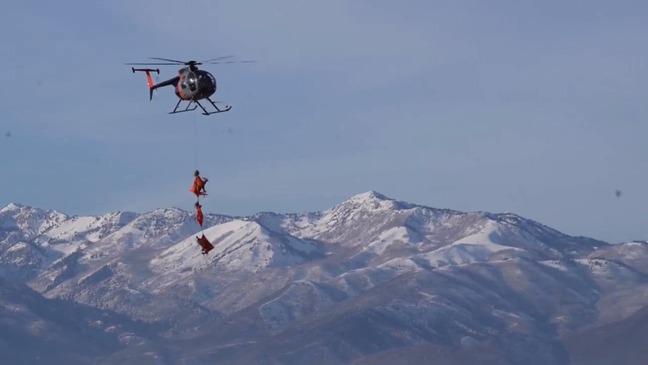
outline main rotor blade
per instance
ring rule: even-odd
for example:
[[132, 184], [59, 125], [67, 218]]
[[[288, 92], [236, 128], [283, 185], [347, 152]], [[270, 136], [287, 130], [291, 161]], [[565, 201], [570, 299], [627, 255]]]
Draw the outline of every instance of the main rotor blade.
[[223, 56], [202, 61], [203, 63], [215, 61], [222, 60], [222, 59], [234, 57], [233, 55], [226, 55], [228, 56]]
[[214, 62], [204, 62], [207, 64], [225, 64], [242, 63], [254, 63], [257, 61], [251, 60], [247, 61], [232, 61]]
[[125, 63], [125, 65], [178, 65], [175, 63]]
[[180, 64], [184, 64], [187, 62], [185, 61], [180, 61], [171, 59], [163, 58], [153, 57], [149, 57], [150, 59], [154, 59], [159, 60], [173, 62]]

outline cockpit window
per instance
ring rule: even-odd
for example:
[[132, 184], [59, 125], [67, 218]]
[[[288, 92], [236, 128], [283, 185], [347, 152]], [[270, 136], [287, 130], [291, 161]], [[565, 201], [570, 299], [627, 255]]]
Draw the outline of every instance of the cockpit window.
[[187, 76], [187, 82], [189, 87], [191, 91], [195, 91], [197, 86], [196, 83], [196, 77], [194, 72], [190, 72]]

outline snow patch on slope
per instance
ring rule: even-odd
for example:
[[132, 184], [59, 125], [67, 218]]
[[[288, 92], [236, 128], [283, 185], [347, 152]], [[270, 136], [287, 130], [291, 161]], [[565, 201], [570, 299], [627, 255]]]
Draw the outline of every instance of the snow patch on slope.
[[602, 279], [617, 280], [621, 278], [632, 281], [639, 281], [646, 280], [645, 276], [617, 262], [602, 258], [589, 258], [585, 259], [574, 259], [575, 262], [589, 269], [595, 277]]
[[117, 212], [99, 216], [76, 216], [65, 221], [59, 225], [49, 230], [38, 238], [38, 242], [48, 245], [52, 245], [52, 248], [68, 253], [64, 250], [60, 249], [57, 244], [63, 242], [96, 242], [121, 228], [136, 218], [138, 214], [130, 212]]
[[207, 255], [201, 255], [196, 238], [200, 236], [200, 231], [163, 251], [151, 261], [150, 268], [155, 272], [163, 274], [171, 271], [188, 273], [195, 269], [199, 269], [209, 265], [215, 265], [221, 269], [232, 271], [249, 271], [254, 272], [270, 266], [284, 266], [298, 263], [303, 261], [311, 255], [319, 255], [320, 249], [315, 242], [298, 239], [294, 237], [283, 235], [278, 235], [253, 221], [235, 220], [217, 225], [203, 231], [206, 238], [214, 245], [214, 249]]
[[389, 246], [400, 243], [409, 243], [410, 240], [407, 228], [400, 226], [386, 230], [380, 233], [376, 240], [370, 243], [366, 246], [365, 250], [372, 252], [379, 255], [383, 253]]
[[525, 250], [515, 247], [505, 245], [501, 243], [501, 233], [498, 224], [492, 221], [488, 221], [480, 231], [476, 233], [455, 241], [450, 244], [435, 250], [416, 256], [425, 260], [427, 264], [433, 267], [438, 267], [450, 265], [459, 265], [477, 262], [486, 262], [492, 260], [495, 254], [508, 251], [523, 252]]
[[570, 269], [565, 263], [559, 260], [543, 260], [541, 261], [537, 261], [541, 264], [545, 265], [545, 266], [553, 268], [563, 272], [568, 272]]

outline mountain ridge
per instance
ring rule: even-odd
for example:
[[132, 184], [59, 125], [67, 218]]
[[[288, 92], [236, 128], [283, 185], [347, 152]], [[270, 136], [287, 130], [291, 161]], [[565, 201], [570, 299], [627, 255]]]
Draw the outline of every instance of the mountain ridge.
[[[338, 208], [354, 204], [358, 206], [380, 205], [387, 206], [402, 210], [406, 209], [419, 208], [427, 210], [452, 214], [480, 214], [494, 220], [507, 221], [526, 221], [559, 233], [564, 234], [540, 222], [517, 214], [513, 212], [493, 212], [481, 210], [473, 211], [464, 211], [448, 208], [438, 208], [427, 205], [412, 203], [393, 198], [374, 190], [364, 192], [353, 195], [342, 202], [327, 209], [299, 212], [279, 212], [261, 211], [246, 215], [234, 215], [215, 213], [208, 213], [204, 215], [217, 221], [228, 220], [255, 220], [270, 216], [288, 216], [297, 217], [310, 216], [317, 217]], [[195, 212], [174, 206], [168, 207], [160, 207], [150, 210], [141, 212], [117, 210], [93, 215], [87, 215], [69, 214], [59, 210], [51, 209], [45, 209], [15, 202], [11, 202], [0, 209], [0, 229], [3, 222], [1, 218], [5, 212], [19, 209], [32, 210], [39, 213], [60, 215], [66, 219], [99, 218], [115, 215], [124, 215], [132, 217], [139, 217], [167, 211], [175, 211], [190, 215]], [[632, 242], [648, 242], [648, 240], [637, 238]], [[572, 237], [587, 238], [591, 237], [569, 235]]]
[[[438, 349], [456, 360], [474, 355], [472, 348], [487, 348], [505, 364], [568, 364], [561, 338], [626, 319], [648, 304], [641, 299], [648, 294], [648, 241], [613, 244], [586, 237], [575, 237], [513, 213], [468, 212], [433, 208], [390, 198], [369, 190], [321, 211], [297, 213], [262, 212], [242, 217], [206, 214], [204, 227], [197, 226], [194, 213], [177, 208], [158, 208], [146, 213], [112, 212], [97, 216], [74, 216], [11, 203], [0, 210], [0, 278], [23, 282], [46, 300], [67, 301], [155, 326], [161, 331], [103, 357], [106, 362], [138, 363], [153, 360], [163, 363], [267, 363], [298, 364], [318, 359], [323, 364], [363, 363], [382, 353], [392, 357], [399, 348], [413, 347], [425, 357], [428, 349]], [[201, 255], [194, 238], [202, 233], [216, 246], [208, 255]]]

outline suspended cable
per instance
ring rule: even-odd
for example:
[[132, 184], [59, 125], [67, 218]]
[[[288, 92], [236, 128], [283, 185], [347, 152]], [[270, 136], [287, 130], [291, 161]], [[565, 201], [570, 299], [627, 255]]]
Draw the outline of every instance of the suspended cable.
[[195, 158], [195, 162], [196, 170], [198, 170], [198, 147], [199, 143], [196, 142], [198, 142], [197, 123], [197, 113], [193, 112], [195, 113], [192, 113], [194, 117], [194, 140]]

